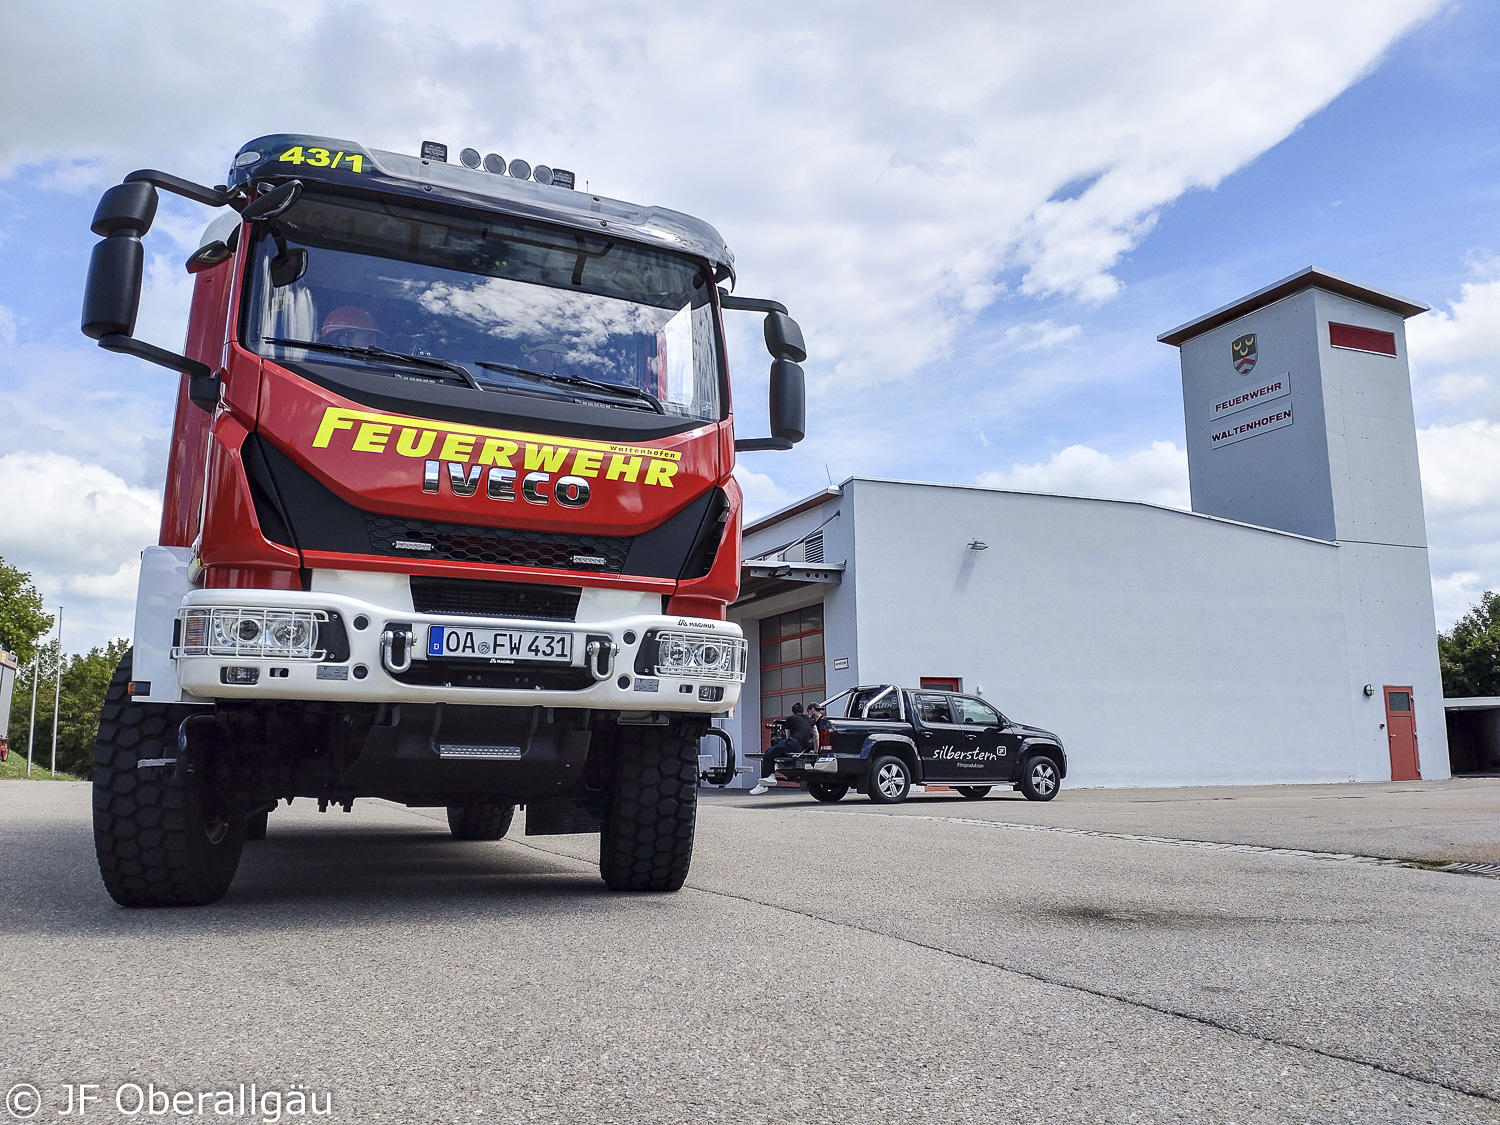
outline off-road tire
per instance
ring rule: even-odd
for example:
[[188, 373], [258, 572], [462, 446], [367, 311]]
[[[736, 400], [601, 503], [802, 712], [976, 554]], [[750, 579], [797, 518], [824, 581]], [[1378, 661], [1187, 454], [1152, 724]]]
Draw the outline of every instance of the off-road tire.
[[988, 795], [992, 788], [991, 786], [956, 786], [956, 790], [964, 799], [971, 800], [978, 800], [982, 799]]
[[809, 781], [808, 790], [815, 800], [824, 803], [835, 803], [841, 800], [848, 792], [850, 787], [847, 782], [838, 782]]
[[99, 867], [107, 892], [123, 907], [204, 905], [216, 901], [227, 891], [238, 865], [244, 843], [245, 825], [243, 819], [211, 822], [206, 814], [204, 772], [166, 766], [137, 770], [138, 760], [178, 757], [177, 732], [182, 719], [200, 710], [176, 705], [132, 702], [128, 694], [132, 655], [127, 651], [107, 689], [96, 745], [93, 784], [94, 836]]
[[902, 758], [887, 755], [877, 758], [870, 764], [867, 782], [868, 795], [872, 802], [882, 804], [893, 804], [902, 802], [909, 796], [913, 782], [911, 769]]
[[447, 819], [453, 839], [467, 841], [493, 841], [503, 838], [511, 825], [515, 809], [515, 805], [481, 802], [472, 804], [447, 807]]
[[600, 849], [600, 873], [609, 888], [616, 891], [676, 891], [685, 883], [693, 847], [699, 779], [698, 741], [662, 727], [620, 727], [608, 811], [603, 819]]
[[1049, 801], [1055, 797], [1060, 787], [1061, 779], [1061, 772], [1054, 758], [1047, 754], [1039, 753], [1026, 758], [1020, 780], [1020, 788], [1023, 794], [1028, 800], [1039, 801]]

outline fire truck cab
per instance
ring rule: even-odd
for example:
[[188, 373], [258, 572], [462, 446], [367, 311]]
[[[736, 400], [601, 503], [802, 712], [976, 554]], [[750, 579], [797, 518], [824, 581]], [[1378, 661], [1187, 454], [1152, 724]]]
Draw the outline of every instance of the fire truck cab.
[[[306, 797], [347, 808], [360, 796], [445, 808], [456, 838], [497, 839], [524, 805], [527, 834], [600, 831], [600, 873], [615, 890], [677, 890], [690, 865], [702, 736], [736, 704], [745, 672], [745, 639], [724, 612], [738, 593], [741, 495], [732, 475], [737, 449], [786, 449], [803, 436], [803, 338], [781, 304], [732, 296], [733, 256], [712, 226], [686, 215], [575, 191], [571, 174], [466, 150], [456, 166], [431, 142], [415, 157], [326, 138], [285, 134], [251, 140], [234, 157], [227, 183], [209, 188], [152, 169], [133, 173], [100, 200], [81, 328], [104, 347], [181, 371], [159, 544], [143, 553], [133, 652], [122, 663], [102, 713], [95, 774], [95, 840], [106, 889], [125, 906], [213, 902], [229, 888], [244, 840], [258, 837], [278, 800]], [[186, 264], [196, 285], [182, 354], [133, 338], [145, 250], [161, 189], [223, 210]], [[735, 439], [722, 312], [760, 312], [771, 360], [771, 438]]]

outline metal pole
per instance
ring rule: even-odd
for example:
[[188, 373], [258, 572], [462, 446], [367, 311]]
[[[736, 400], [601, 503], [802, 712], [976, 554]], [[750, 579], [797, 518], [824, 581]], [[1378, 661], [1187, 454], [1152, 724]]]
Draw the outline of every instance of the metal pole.
[[36, 710], [36, 701], [38, 689], [40, 654], [40, 646], [34, 655], [33, 668], [33, 685], [31, 695], [30, 720], [28, 735], [27, 766], [27, 777], [31, 776], [33, 753]]
[[56, 672], [51, 757], [51, 773], [55, 778], [58, 733], [60, 722], [60, 683], [63, 659], [63, 652], [61, 643], [63, 612], [63, 607], [59, 605], [57, 633], [58, 653], [58, 660]]

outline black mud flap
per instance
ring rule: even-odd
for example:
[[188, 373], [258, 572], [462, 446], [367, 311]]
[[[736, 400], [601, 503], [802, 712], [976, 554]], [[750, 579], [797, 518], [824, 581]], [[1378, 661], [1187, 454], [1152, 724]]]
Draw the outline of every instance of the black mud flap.
[[526, 836], [584, 833], [599, 833], [602, 827], [601, 817], [590, 806], [588, 802], [572, 797], [558, 796], [528, 803], [526, 807], [525, 832]]

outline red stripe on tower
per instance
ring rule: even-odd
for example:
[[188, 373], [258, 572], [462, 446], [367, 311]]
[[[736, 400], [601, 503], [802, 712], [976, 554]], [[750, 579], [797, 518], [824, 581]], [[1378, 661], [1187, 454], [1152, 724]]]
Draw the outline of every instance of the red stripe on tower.
[[1391, 356], [1397, 356], [1394, 333], [1356, 326], [1329, 322], [1330, 345], [1336, 347], [1375, 353]]

